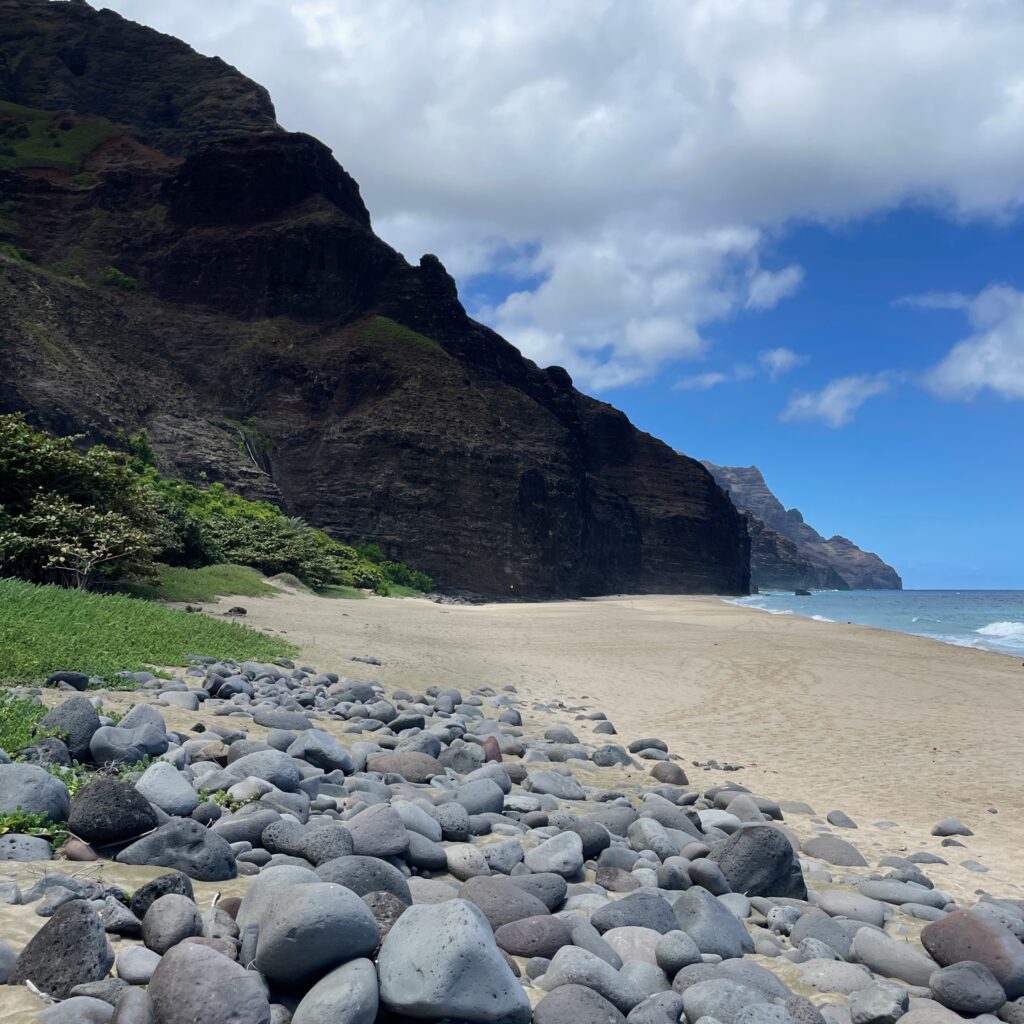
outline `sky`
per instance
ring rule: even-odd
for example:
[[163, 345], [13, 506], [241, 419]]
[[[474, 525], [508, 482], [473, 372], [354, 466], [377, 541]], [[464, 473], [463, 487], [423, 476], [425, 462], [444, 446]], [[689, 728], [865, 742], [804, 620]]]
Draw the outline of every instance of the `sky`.
[[828, 537], [839, 532], [892, 563], [912, 588], [1024, 588], [1024, 268], [1019, 257], [1024, 236], [1024, 6], [1017, 0], [563, 0], [178, 0], [107, 0], [103, 5], [221, 57], [270, 89], [282, 126], [320, 137], [360, 185], [378, 234], [413, 261], [432, 251], [455, 277], [468, 312], [505, 336], [541, 365], [564, 365], [579, 388], [621, 407], [635, 423], [685, 453], [724, 465], [758, 465], [777, 496]]

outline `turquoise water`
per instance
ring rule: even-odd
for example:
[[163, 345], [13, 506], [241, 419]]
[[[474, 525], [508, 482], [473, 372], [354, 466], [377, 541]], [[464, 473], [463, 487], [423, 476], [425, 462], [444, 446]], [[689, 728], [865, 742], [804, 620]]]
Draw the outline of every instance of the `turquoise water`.
[[818, 620], [859, 624], [933, 638], [948, 643], [1019, 656], [1024, 655], [1024, 591], [987, 591], [977, 590], [945, 591], [819, 591], [808, 597], [795, 597], [792, 592], [765, 592], [750, 597], [734, 599], [729, 603], [761, 609], [774, 614], [793, 614]]

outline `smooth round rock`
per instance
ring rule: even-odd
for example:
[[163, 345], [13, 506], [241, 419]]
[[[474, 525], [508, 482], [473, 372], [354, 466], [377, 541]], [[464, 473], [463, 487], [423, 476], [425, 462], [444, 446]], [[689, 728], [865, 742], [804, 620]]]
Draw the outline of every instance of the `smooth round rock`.
[[147, 989], [157, 1021], [161, 1024], [225, 1024], [271, 1024], [270, 1006], [262, 983], [256, 973], [245, 969], [237, 963], [211, 948], [197, 943], [181, 943], [164, 955], [153, 976]]
[[533, 1024], [614, 1024], [625, 1024], [626, 1018], [615, 1006], [592, 989], [576, 984], [566, 984], [547, 994], [534, 1008]]
[[198, 936], [203, 934], [203, 923], [196, 904], [185, 895], [167, 894], [157, 899], [148, 909], [142, 923], [142, 935], [145, 946], [161, 956], [188, 936]]
[[968, 1016], [996, 1012], [1006, 1001], [1006, 994], [995, 975], [983, 964], [976, 961], [962, 961], [935, 971], [930, 978], [929, 986], [935, 1000], [956, 1013]]
[[504, 924], [495, 930], [495, 940], [498, 947], [511, 955], [525, 958], [540, 957], [551, 959], [559, 949], [572, 943], [572, 934], [568, 926], [562, 919], [545, 914], [521, 919]]
[[319, 981], [302, 997], [291, 1018], [291, 1024], [374, 1024], [378, 1013], [379, 999], [377, 974], [373, 962], [367, 959], [356, 959], [344, 964], [330, 972]]
[[408, 904], [413, 903], [408, 883], [399, 870], [383, 860], [373, 857], [353, 855], [337, 858], [320, 864], [315, 871], [321, 881], [336, 883], [350, 889], [360, 896], [379, 891], [389, 892]]
[[368, 906], [350, 889], [331, 883], [290, 885], [276, 893], [267, 906], [261, 918], [255, 961], [257, 970], [278, 985], [290, 988], [300, 988], [348, 960], [369, 956], [376, 949], [380, 937], [378, 925]]
[[27, 763], [0, 764], [0, 815], [20, 810], [26, 813], [42, 815], [54, 823], [68, 821], [70, 813], [70, 799], [67, 788], [63, 783], [38, 765]]
[[478, 908], [462, 898], [430, 906], [411, 906], [396, 923], [381, 947], [378, 963], [381, 1002], [391, 1011], [411, 1017], [433, 1019], [448, 1017], [487, 1024], [527, 1024], [533, 1014], [525, 992], [495, 944], [489, 923]]

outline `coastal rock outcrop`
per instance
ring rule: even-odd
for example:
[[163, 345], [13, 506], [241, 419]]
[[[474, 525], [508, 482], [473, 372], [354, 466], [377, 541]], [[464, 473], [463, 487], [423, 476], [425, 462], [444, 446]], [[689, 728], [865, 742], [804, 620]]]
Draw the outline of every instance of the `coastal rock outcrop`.
[[845, 537], [838, 535], [826, 539], [807, 523], [798, 509], [786, 509], [768, 487], [763, 475], [757, 467], [731, 467], [719, 466], [705, 460], [701, 463], [708, 469], [739, 510], [746, 513], [751, 540], [751, 584], [762, 589], [903, 589], [900, 576], [874, 553], [864, 551]]
[[318, 140], [279, 128], [267, 92], [216, 58], [205, 58], [178, 41], [79, 1], [0, 0], [0, 214], [0, 411], [22, 411], [46, 429], [114, 443], [120, 430], [147, 429], [162, 471], [189, 481], [219, 481], [251, 498], [269, 499], [347, 542], [376, 541], [387, 554], [431, 574], [441, 591], [493, 598], [546, 598], [618, 592], [748, 592], [749, 544], [745, 522], [705, 468], [634, 427], [622, 412], [578, 392], [563, 368], [536, 366], [497, 334], [466, 316], [452, 279], [432, 254], [412, 265], [375, 235], [356, 183]]

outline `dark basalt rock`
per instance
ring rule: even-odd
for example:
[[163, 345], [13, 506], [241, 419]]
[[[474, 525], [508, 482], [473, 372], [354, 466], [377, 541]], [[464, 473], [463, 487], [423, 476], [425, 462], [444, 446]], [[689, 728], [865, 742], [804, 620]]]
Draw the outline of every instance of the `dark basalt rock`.
[[807, 890], [799, 863], [787, 838], [781, 831], [769, 825], [747, 825], [740, 829], [710, 855], [710, 860], [717, 863], [733, 891], [752, 896], [772, 896], [807, 900]]
[[60, 907], [24, 948], [18, 958], [8, 983], [20, 985], [29, 980], [42, 991], [59, 999], [68, 998], [76, 985], [101, 980], [107, 976], [114, 962], [114, 954], [106, 938], [103, 923], [94, 909], [84, 900], [75, 900]]
[[[111, 137], [81, 158], [86, 175], [3, 172], [2, 190], [14, 213], [8, 240], [45, 268], [74, 256], [84, 287], [5, 258], [0, 267], [0, 411], [25, 410], [36, 424], [63, 434], [83, 431], [93, 440], [112, 440], [118, 429], [147, 428], [161, 471], [186, 480], [215, 479], [246, 496], [276, 501], [343, 540], [373, 537], [388, 553], [429, 573], [444, 591], [495, 598], [547, 598], [621, 592], [747, 593], [750, 547], [745, 522], [704, 467], [636, 429], [622, 413], [575, 390], [564, 369], [537, 367], [504, 339], [466, 316], [452, 279], [433, 255], [413, 266], [373, 234], [357, 185], [319, 141], [279, 129], [266, 91], [217, 59], [201, 57], [183, 43], [84, 4], [0, 0], [0, 101], [109, 119]], [[94, 284], [109, 265], [138, 280], [146, 301]], [[246, 446], [224, 420], [228, 416], [260, 425]], [[60, 359], [40, 350], [38, 336], [59, 339]]]
[[69, 829], [75, 835], [92, 844], [103, 846], [129, 842], [156, 828], [158, 824], [157, 814], [147, 800], [131, 786], [114, 778], [102, 778], [85, 786], [77, 792], [71, 802]]
[[902, 589], [902, 582], [895, 570], [876, 555], [862, 550], [846, 538], [838, 535], [826, 539], [805, 522], [799, 510], [785, 508], [768, 487], [758, 467], [723, 467], [704, 461], [704, 465], [729, 494], [736, 507], [747, 514], [752, 546], [751, 555], [752, 585], [766, 589]]

